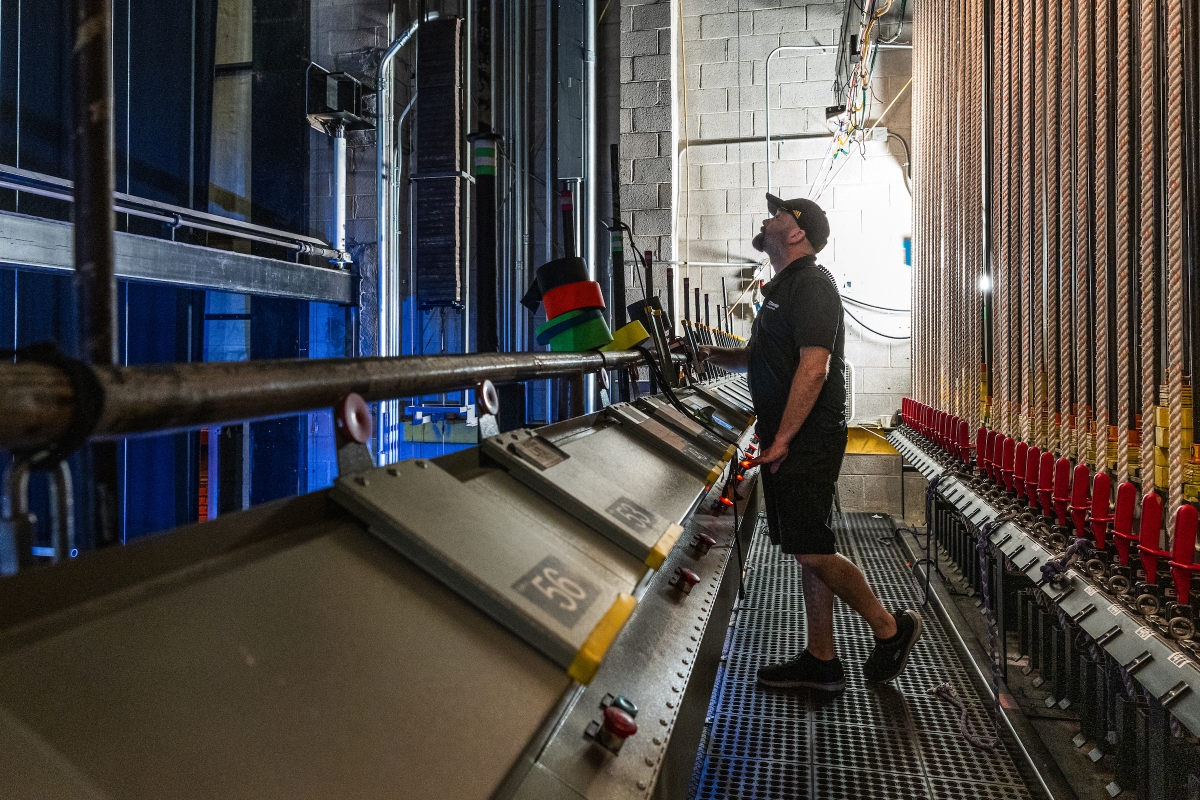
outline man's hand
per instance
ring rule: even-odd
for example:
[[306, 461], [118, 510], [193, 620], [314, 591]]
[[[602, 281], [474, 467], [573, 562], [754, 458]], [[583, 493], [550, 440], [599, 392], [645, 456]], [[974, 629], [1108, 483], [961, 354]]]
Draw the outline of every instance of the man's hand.
[[712, 358], [713, 352], [713, 348], [708, 345], [701, 345], [696, 348], [696, 357], [699, 365], [702, 365]]
[[777, 473], [784, 459], [788, 456], [789, 450], [788, 444], [782, 441], [777, 437], [775, 441], [756, 458], [752, 459], [751, 466], [759, 466], [770, 465], [770, 470], [771, 474]]

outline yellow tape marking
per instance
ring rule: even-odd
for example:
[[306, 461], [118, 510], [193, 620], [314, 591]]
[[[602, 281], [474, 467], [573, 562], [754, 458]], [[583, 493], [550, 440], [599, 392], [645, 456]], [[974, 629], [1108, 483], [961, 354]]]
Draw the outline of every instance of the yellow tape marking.
[[584, 685], [589, 684], [595, 676], [608, 649], [630, 617], [637, 603], [636, 599], [630, 594], [622, 593], [593, 629], [585, 641], [568, 670], [568, 676]]

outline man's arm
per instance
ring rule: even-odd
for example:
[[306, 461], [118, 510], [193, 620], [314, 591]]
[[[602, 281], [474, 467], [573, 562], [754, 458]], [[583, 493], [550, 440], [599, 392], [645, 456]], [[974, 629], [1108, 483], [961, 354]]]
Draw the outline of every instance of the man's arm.
[[810, 414], [828, 376], [831, 352], [823, 347], [811, 346], [800, 348], [800, 361], [792, 382], [782, 421], [774, 441], [753, 461], [754, 465], [769, 464], [772, 473], [777, 472], [781, 463], [787, 456], [790, 442], [798, 432]]
[[737, 370], [747, 370], [749, 349], [745, 347], [734, 348], [702, 345], [697, 348], [697, 355], [701, 363], [711, 361], [717, 365], [726, 369]]

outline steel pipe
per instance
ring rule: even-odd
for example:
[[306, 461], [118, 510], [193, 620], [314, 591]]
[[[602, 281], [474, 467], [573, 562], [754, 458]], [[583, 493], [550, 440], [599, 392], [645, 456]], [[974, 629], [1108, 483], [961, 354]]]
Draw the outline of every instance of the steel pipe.
[[[370, 401], [472, 389], [486, 378], [497, 384], [589, 373], [636, 364], [643, 357], [635, 352], [569, 354], [538, 352], [314, 360], [288, 359], [241, 362], [184, 363], [134, 367], [99, 366], [94, 370], [106, 399], [92, 438], [109, 439], [135, 434], [156, 433], [300, 413], [331, 406], [351, 391]], [[46, 446], [65, 433], [75, 412], [75, 397], [68, 377], [55, 366], [37, 363], [0, 364], [0, 404], [6, 411], [0, 418], [0, 449], [27, 450]]]

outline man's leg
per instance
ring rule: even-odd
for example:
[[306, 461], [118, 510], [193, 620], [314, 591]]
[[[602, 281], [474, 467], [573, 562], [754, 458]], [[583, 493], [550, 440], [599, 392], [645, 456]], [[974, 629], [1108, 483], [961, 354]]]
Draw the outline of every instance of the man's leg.
[[[834, 594], [829, 588], [817, 575], [815, 570], [805, 567], [802, 571], [804, 602], [807, 625], [807, 651], [820, 660], [827, 661], [836, 657], [833, 634], [833, 608]], [[804, 557], [798, 556], [798, 561]]]
[[[867, 583], [863, 574], [855, 565], [843, 556], [835, 553], [830, 555], [820, 554], [797, 555], [796, 559], [802, 565], [806, 607], [809, 608], [810, 586], [815, 590], [813, 594], [817, 608], [823, 607], [828, 619], [813, 620], [812, 611], [808, 611], [809, 631], [809, 650], [818, 658], [833, 658], [832, 629], [832, 595], [839, 597], [864, 618], [878, 639], [889, 639], [897, 633], [896, 619], [880, 603]], [[828, 655], [813, 651], [813, 634], [817, 632], [819, 645], [823, 645], [822, 640], [827, 629], [829, 638]]]

